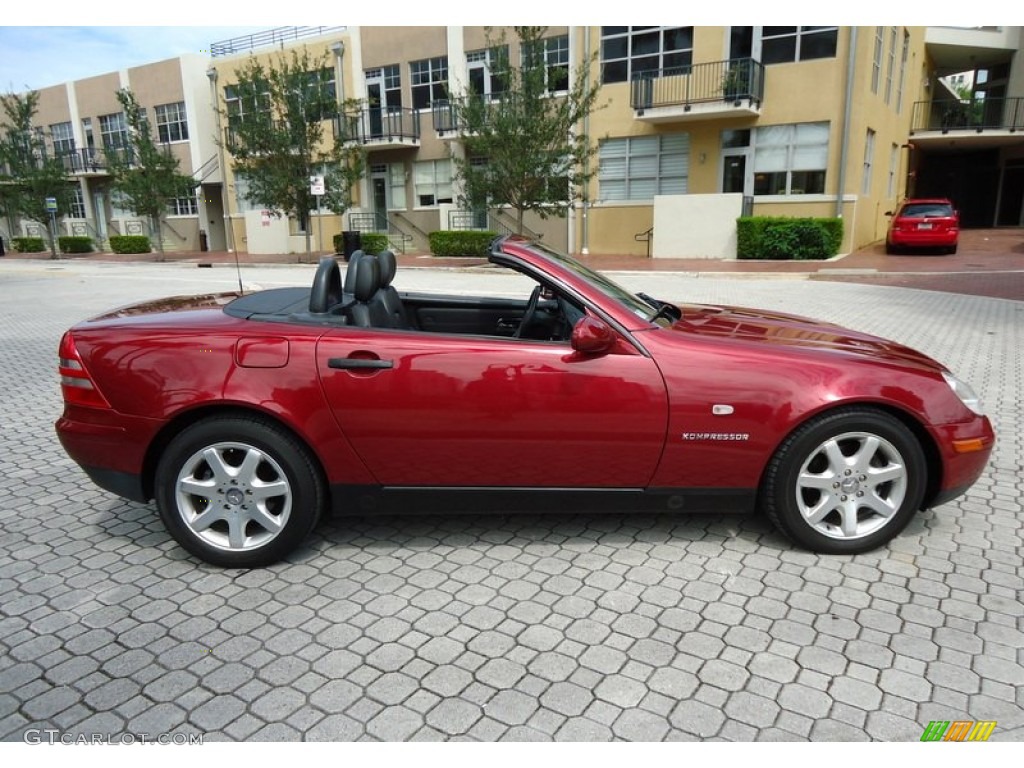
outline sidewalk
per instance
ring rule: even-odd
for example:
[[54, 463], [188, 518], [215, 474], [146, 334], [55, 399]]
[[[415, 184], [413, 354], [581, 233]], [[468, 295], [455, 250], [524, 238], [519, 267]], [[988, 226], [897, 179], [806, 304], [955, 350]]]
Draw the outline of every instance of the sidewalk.
[[[685, 273], [695, 276], [768, 278], [777, 277], [875, 284], [959, 293], [1024, 301], [1024, 229], [966, 230], [962, 232], [958, 253], [953, 255], [887, 255], [881, 243], [833, 259], [820, 261], [752, 261], [685, 258], [675, 259], [653, 259], [642, 256], [594, 254], [579, 258], [588, 265], [605, 272], [646, 271]], [[220, 252], [174, 252], [165, 253], [165, 261], [201, 265], [228, 264], [275, 264], [316, 263], [321, 254], [256, 254]], [[485, 259], [432, 257], [428, 254], [401, 254], [398, 258], [400, 268], [469, 268], [487, 263]], [[63, 257], [67, 259], [123, 263], [155, 261], [156, 255], [95, 253]], [[4, 258], [41, 260], [50, 259], [48, 254], [9, 254]]]

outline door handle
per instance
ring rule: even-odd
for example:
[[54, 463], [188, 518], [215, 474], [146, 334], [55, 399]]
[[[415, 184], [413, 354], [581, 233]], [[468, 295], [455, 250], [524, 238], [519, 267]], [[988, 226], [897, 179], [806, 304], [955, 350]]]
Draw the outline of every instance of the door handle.
[[328, 367], [332, 369], [344, 370], [392, 369], [395, 363], [391, 360], [356, 358], [328, 358]]

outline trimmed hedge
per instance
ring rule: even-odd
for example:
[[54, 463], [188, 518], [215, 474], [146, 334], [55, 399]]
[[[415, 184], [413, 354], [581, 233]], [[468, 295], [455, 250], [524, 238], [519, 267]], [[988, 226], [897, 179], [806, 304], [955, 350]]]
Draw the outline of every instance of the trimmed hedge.
[[109, 238], [111, 249], [114, 253], [121, 254], [133, 254], [150, 253], [152, 249], [149, 238], [143, 235], [113, 235]]
[[843, 235], [843, 221], [839, 218], [751, 217], [737, 218], [737, 258], [743, 259], [786, 260], [812, 260], [827, 259], [838, 254]]
[[433, 231], [429, 235], [429, 244], [432, 255], [438, 257], [488, 257], [490, 253], [490, 245], [498, 233], [492, 231], [460, 230]]
[[14, 250], [21, 253], [36, 253], [46, 251], [46, 245], [44, 239], [39, 237], [15, 237], [11, 239], [11, 244]]
[[[368, 233], [360, 233], [360, 249], [365, 253], [371, 253], [375, 254], [387, 249], [389, 244], [387, 235], [379, 233], [366, 232]], [[338, 233], [333, 236], [333, 244], [336, 255], [344, 253], [344, 244], [343, 233]]]
[[93, 240], [87, 236], [62, 236], [57, 239], [61, 253], [91, 253], [94, 249]]

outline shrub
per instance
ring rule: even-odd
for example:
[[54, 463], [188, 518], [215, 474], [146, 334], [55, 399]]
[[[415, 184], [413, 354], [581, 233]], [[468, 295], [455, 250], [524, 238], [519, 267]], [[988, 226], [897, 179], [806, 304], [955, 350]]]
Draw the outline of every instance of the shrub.
[[498, 234], [492, 231], [485, 231], [443, 230], [430, 233], [429, 242], [432, 255], [439, 257], [481, 257], [486, 258], [490, 252], [490, 244]]
[[745, 259], [801, 260], [826, 259], [838, 253], [842, 241], [843, 227], [842, 219], [835, 218], [751, 217], [737, 219], [737, 258]]
[[[363, 252], [376, 254], [388, 248], [388, 239], [387, 235], [380, 233], [367, 232], [360, 234], [360, 248]], [[333, 236], [333, 244], [336, 255], [344, 253], [344, 237], [343, 233], [338, 233]]]
[[109, 238], [112, 251], [119, 254], [130, 254], [151, 253], [151, 248], [149, 237], [142, 235], [113, 235]]
[[11, 241], [12, 246], [15, 251], [23, 253], [36, 253], [46, 251], [46, 245], [44, 239], [40, 237], [13, 237]]
[[62, 236], [57, 239], [61, 253], [89, 253], [94, 250], [92, 238], [86, 236]]

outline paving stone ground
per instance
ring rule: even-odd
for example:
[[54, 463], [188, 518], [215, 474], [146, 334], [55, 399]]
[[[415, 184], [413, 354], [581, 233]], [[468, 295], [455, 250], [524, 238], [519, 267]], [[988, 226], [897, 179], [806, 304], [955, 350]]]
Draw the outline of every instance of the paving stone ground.
[[[0, 264], [0, 737], [21, 742], [29, 729], [54, 729], [64, 734], [202, 734], [206, 740], [324, 741], [396, 740], [714, 740], [916, 741], [931, 720], [995, 720], [994, 740], [1024, 739], [1024, 530], [1024, 432], [1021, 421], [1024, 302], [897, 288], [795, 280], [713, 279], [634, 273], [617, 276], [626, 285], [672, 299], [736, 303], [794, 311], [838, 322], [914, 345], [950, 366], [981, 392], [999, 440], [984, 477], [965, 497], [916, 517], [904, 534], [882, 550], [854, 557], [819, 556], [796, 549], [758, 517], [605, 514], [351, 518], [328, 521], [285, 563], [252, 571], [213, 569], [186, 556], [165, 533], [152, 506], [126, 502], [95, 488], [61, 450], [52, 427], [61, 409], [55, 353], [61, 331], [85, 316], [141, 298], [203, 290], [228, 272], [167, 265], [44, 264]], [[497, 277], [418, 270], [409, 283], [471, 287]], [[305, 282], [311, 268], [250, 273], [258, 282]]]

